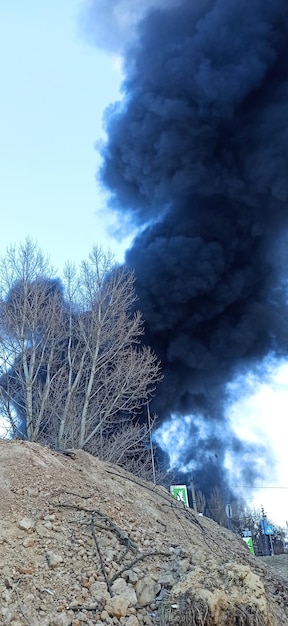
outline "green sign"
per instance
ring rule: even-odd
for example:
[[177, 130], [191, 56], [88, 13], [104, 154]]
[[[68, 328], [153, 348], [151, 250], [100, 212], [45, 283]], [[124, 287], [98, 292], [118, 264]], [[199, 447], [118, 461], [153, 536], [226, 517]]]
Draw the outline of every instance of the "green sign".
[[186, 485], [175, 485], [170, 487], [170, 491], [173, 496], [177, 501], [182, 502], [185, 506], [189, 507], [187, 489]]
[[246, 535], [243, 539], [247, 545], [249, 549], [250, 553], [255, 554], [254, 549], [252, 537], [248, 537]]

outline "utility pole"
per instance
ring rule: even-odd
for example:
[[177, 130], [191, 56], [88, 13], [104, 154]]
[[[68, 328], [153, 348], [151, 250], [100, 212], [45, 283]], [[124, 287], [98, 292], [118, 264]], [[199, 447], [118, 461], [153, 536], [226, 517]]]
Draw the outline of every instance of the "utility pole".
[[273, 546], [270, 534], [268, 539], [267, 532], [267, 516], [264, 509], [263, 505], [261, 505], [261, 511], [262, 517], [260, 521], [261, 531], [261, 532], [263, 536], [263, 540], [262, 545], [264, 544], [264, 548], [265, 556], [269, 556], [270, 552], [270, 548], [271, 549], [271, 553], [273, 556]]
[[155, 486], [156, 484], [156, 475], [155, 468], [154, 451], [153, 446], [152, 435], [151, 420], [149, 402], [147, 402], [147, 412], [148, 426], [149, 432], [150, 446], [151, 460], [152, 466], [153, 482]]
[[216, 452], [214, 456], [216, 460], [219, 479], [219, 488], [221, 499], [222, 499], [223, 509], [225, 508], [225, 512], [227, 519], [227, 526], [228, 530], [232, 530], [232, 521], [231, 523], [232, 515], [232, 510], [231, 505], [227, 503], [227, 492], [226, 494], [227, 488], [225, 484], [225, 483], [222, 479], [222, 474], [221, 467], [218, 455]]
[[194, 482], [193, 478], [191, 475], [190, 483], [191, 489], [192, 503], [192, 507], [195, 512], [196, 514], [197, 512], [197, 507], [196, 498]]

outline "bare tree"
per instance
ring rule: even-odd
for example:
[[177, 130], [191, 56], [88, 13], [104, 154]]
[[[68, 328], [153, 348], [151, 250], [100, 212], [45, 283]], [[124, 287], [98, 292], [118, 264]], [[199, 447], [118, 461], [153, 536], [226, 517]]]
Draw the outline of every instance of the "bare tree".
[[105, 431], [115, 430], [120, 421], [133, 419], [154, 393], [156, 384], [161, 378], [159, 363], [155, 355], [150, 348], [141, 345], [140, 341], [144, 332], [143, 322], [140, 312], [132, 312], [136, 301], [133, 273], [125, 268], [113, 267], [113, 258], [103, 253], [102, 249], [94, 248], [87, 262], [82, 263], [80, 274], [77, 278], [70, 266], [66, 271], [66, 281], [69, 305], [69, 337], [67, 349], [67, 371], [63, 372], [62, 394], [65, 399], [59, 412], [58, 445], [73, 445], [80, 448], [95, 449], [93, 439], [104, 436]]
[[10, 423], [13, 434], [17, 432], [19, 421], [22, 417], [25, 424], [25, 433], [28, 439], [34, 441], [38, 439], [46, 408], [49, 401], [53, 370], [55, 373], [55, 361], [57, 357], [57, 346], [59, 342], [59, 333], [56, 329], [61, 315], [61, 297], [58, 280], [53, 279], [53, 271], [45, 257], [32, 241], [28, 240], [18, 248], [10, 247], [0, 266], [1, 281], [0, 286], [0, 305], [1, 391], [1, 411]]
[[93, 441], [95, 448], [95, 455], [100, 451], [99, 455], [102, 460], [124, 466], [126, 470], [146, 478], [152, 481], [152, 466], [151, 451], [148, 445], [149, 441], [149, 428], [147, 423], [134, 422], [130, 421], [126, 422], [122, 421], [115, 430], [111, 427], [111, 432], [107, 431], [104, 435], [99, 434]]
[[197, 490], [196, 493], [196, 501], [197, 511], [202, 514], [204, 514], [206, 510], [206, 497], [204, 493], [200, 490]]
[[[17, 431], [15, 415], [22, 417], [25, 424], [25, 435], [29, 440], [42, 441], [59, 448], [72, 447], [82, 448], [125, 465], [140, 458], [140, 440], [144, 459], [146, 455], [147, 427], [137, 421], [143, 406], [150, 400], [161, 377], [159, 361], [150, 348], [142, 345], [144, 327], [141, 315], [135, 308], [134, 273], [123, 267], [115, 266], [113, 257], [99, 248], [94, 248], [88, 260], [82, 263], [79, 273], [71, 265], [66, 267], [63, 283], [55, 279], [49, 263], [35, 245], [28, 241], [18, 249], [10, 248], [2, 261], [2, 271], [0, 322], [1, 372], [0, 381], [2, 412], [9, 419], [13, 435]], [[115, 457], [117, 435], [119, 439], [118, 451]]]
[[227, 520], [225, 510], [225, 506], [223, 500], [222, 494], [219, 488], [215, 487], [212, 491], [208, 500], [208, 512], [210, 517], [222, 526], [227, 526]]

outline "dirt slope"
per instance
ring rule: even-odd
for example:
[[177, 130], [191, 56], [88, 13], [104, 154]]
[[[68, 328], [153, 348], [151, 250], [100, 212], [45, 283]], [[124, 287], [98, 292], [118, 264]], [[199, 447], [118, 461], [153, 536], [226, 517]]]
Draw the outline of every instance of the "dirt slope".
[[243, 542], [211, 521], [195, 515], [171, 498], [166, 490], [136, 478], [115, 466], [104, 463], [82, 451], [75, 451], [72, 457], [51, 451], [36, 444], [0, 440], [0, 624], [4, 626], [70, 626], [94, 625], [149, 626], [153, 625], [202, 626], [226, 625], [233, 626], [288, 626], [288, 588], [285, 582], [249, 554]]

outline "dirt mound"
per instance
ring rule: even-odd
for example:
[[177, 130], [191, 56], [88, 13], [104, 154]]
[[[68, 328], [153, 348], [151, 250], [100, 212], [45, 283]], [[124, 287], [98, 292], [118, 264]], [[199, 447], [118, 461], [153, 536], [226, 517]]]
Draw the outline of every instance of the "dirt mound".
[[73, 451], [68, 456], [31, 443], [0, 441], [0, 489], [1, 509], [0, 532], [0, 623], [4, 626], [70, 626], [93, 625], [150, 626], [154, 625], [201, 626], [227, 625], [232, 626], [288, 626], [288, 587], [267, 568], [250, 555], [242, 541], [209, 520], [198, 516], [173, 499], [165, 489], [138, 479], [116, 466], [104, 463], [82, 451]]

